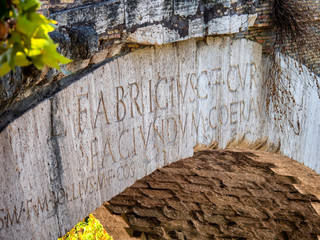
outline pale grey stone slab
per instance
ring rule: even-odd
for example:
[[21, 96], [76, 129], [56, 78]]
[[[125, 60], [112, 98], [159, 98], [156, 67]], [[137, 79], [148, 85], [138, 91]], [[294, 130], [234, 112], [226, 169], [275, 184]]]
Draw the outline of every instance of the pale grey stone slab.
[[263, 70], [265, 66], [262, 56], [261, 45], [247, 40], [233, 40], [228, 37], [218, 37], [201, 40], [193, 39], [186, 41], [138, 50], [108, 63], [95, 70], [18, 118], [0, 133], [0, 239], [54, 239], [62, 235], [76, 223], [103, 203], [122, 191], [142, 177], [167, 164], [192, 155], [195, 144], [209, 144], [216, 140], [222, 149], [232, 140], [243, 137], [252, 142], [267, 136], [272, 143], [281, 143], [281, 150], [284, 154], [302, 162], [320, 172], [318, 155], [320, 128], [319, 122], [320, 104], [315, 91], [302, 85], [297, 76], [307, 78], [311, 74], [306, 71], [299, 75], [292, 59], [283, 60], [283, 68], [288, 70], [295, 85], [291, 85], [302, 108], [294, 110], [292, 123], [299, 121], [299, 132], [295, 131], [287, 121], [282, 122], [286, 129], [279, 130], [279, 125], [272, 120], [274, 116], [265, 107], [265, 86]]

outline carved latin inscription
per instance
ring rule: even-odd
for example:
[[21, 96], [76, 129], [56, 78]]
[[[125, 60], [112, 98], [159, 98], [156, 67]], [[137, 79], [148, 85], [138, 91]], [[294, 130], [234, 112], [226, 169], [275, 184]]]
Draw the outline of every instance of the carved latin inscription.
[[[230, 127], [256, 119], [262, 111], [259, 99], [248, 98], [221, 102], [215, 101], [213, 93], [217, 92], [217, 88], [226, 88], [232, 94], [236, 94], [240, 91], [245, 90], [247, 80], [251, 87], [257, 84], [254, 75], [251, 70], [255, 64], [248, 64], [245, 73], [249, 70], [250, 74], [242, 74], [238, 66], [233, 66], [228, 69], [227, 79], [221, 79], [221, 68], [205, 70], [198, 73], [189, 73], [179, 76], [162, 76], [155, 80], [140, 83], [136, 82], [131, 82], [126, 85], [115, 86], [113, 91], [115, 95], [110, 95], [102, 89], [98, 92], [98, 96], [91, 96], [92, 92], [79, 93], [71, 104], [77, 106], [75, 123], [78, 134], [87, 134], [93, 136], [89, 143], [89, 154], [82, 164], [92, 173], [84, 179], [67, 185], [55, 192], [48, 192], [41, 196], [37, 196], [0, 208], [0, 230], [30, 219], [38, 217], [39, 215], [54, 216], [57, 206], [69, 203], [79, 199], [84, 199], [104, 188], [106, 189], [115, 181], [122, 181], [135, 178], [136, 167], [135, 156], [139, 155], [151, 162], [152, 156], [148, 154], [153, 151], [164, 154], [169, 146], [178, 144], [178, 139], [187, 140], [187, 136], [195, 136], [201, 131], [215, 130], [222, 127]], [[128, 124], [118, 131], [116, 138], [109, 138], [108, 134], [102, 139], [95, 131], [107, 131], [121, 123], [131, 119], [135, 120], [146, 115], [151, 115], [163, 111], [168, 112], [158, 117], [152, 117], [152, 121], [145, 121], [143, 125], [139, 124], [132, 127]], [[51, 102], [52, 113], [50, 125], [51, 137], [67, 137], [70, 132], [66, 130], [62, 121], [63, 118], [56, 109], [64, 106], [58, 106], [53, 98]], [[193, 110], [180, 114], [171, 114], [171, 110], [184, 105], [189, 107], [205, 101], [209, 102], [209, 107], [205, 109]], [[146, 84], [148, 90], [144, 96], [141, 84]], [[80, 144], [79, 151], [86, 151], [84, 146]], [[211, 87], [200, 87], [201, 83]], [[90, 99], [96, 99], [96, 103], [91, 103]], [[91, 110], [90, 106], [98, 106]], [[111, 102], [117, 103], [112, 107]]]
[[[41, 146], [43, 153], [35, 154], [30, 157], [24, 151], [28, 151], [16, 143], [15, 149], [23, 149], [16, 163], [12, 163], [12, 172], [17, 173], [13, 182], [22, 181], [24, 185], [17, 184], [15, 191], [0, 198], [0, 237], [13, 229], [19, 229], [20, 225], [35, 221], [44, 222], [51, 221], [61, 226], [72, 227], [68, 218], [59, 218], [65, 213], [79, 220], [90, 212], [82, 213], [75, 209], [93, 210], [114, 195], [119, 193], [136, 180], [166, 164], [192, 155], [194, 145], [198, 143], [208, 144], [213, 141], [218, 141], [224, 144], [234, 135], [247, 133], [242, 130], [251, 127], [264, 112], [264, 104], [258, 94], [261, 78], [260, 62], [248, 57], [244, 62], [231, 64], [227, 58], [228, 54], [213, 57], [210, 61], [197, 52], [184, 53], [187, 47], [180, 49], [179, 55], [167, 46], [167, 53], [155, 52], [150, 49], [127, 58], [115, 60], [96, 70], [50, 99], [37, 124], [46, 134], [37, 133], [34, 137], [37, 146]], [[35, 172], [24, 174], [24, 169], [31, 169]], [[40, 185], [37, 170], [42, 176]], [[20, 135], [19, 128], [12, 128]], [[33, 167], [42, 164], [40, 169]]]

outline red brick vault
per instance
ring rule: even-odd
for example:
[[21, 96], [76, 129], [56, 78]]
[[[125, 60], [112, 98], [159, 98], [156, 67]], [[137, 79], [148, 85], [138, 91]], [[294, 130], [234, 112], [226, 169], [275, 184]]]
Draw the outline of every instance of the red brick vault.
[[114, 239], [179, 239], [183, 240], [194, 239], [320, 239], [320, 176], [301, 164], [291, 159], [275, 154], [257, 151], [233, 149], [227, 150], [213, 150], [207, 149], [195, 153], [193, 157], [178, 161], [160, 169], [143, 178], [111, 200], [107, 202], [94, 213]]

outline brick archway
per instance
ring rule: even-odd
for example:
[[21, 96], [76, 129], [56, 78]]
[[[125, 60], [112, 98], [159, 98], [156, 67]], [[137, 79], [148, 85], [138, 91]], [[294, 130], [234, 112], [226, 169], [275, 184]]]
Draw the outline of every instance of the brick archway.
[[[320, 190], [319, 186], [320, 176], [305, 166], [289, 158], [276, 154], [247, 150], [233, 149], [229, 150], [207, 150], [196, 152], [194, 156], [171, 164], [156, 171], [138, 181], [133, 185], [98, 209], [95, 214], [101, 221], [114, 237], [115, 240], [124, 238], [119, 228], [127, 227], [133, 239], [317, 239], [320, 234]], [[118, 220], [125, 219], [126, 223], [118, 223], [112, 227], [113, 217]]]

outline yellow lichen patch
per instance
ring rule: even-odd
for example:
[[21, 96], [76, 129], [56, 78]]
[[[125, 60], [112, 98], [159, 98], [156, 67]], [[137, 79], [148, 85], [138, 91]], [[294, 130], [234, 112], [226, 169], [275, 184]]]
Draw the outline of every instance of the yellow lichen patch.
[[99, 221], [91, 214], [89, 216], [84, 219], [80, 222], [63, 237], [58, 239], [59, 240], [112, 240], [114, 239], [110, 236], [108, 234], [103, 227]]

